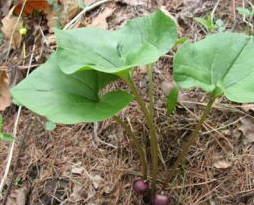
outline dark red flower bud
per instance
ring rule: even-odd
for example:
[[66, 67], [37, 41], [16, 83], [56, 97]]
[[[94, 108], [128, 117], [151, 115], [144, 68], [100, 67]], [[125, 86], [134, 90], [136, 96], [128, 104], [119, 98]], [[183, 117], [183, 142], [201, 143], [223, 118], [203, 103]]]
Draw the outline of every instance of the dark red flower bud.
[[148, 181], [145, 181], [141, 179], [136, 179], [133, 184], [133, 190], [136, 194], [141, 195], [145, 195], [147, 192], [149, 188], [149, 184]]
[[171, 200], [170, 199], [167, 195], [161, 194], [156, 194], [153, 199], [153, 205], [170, 205]]

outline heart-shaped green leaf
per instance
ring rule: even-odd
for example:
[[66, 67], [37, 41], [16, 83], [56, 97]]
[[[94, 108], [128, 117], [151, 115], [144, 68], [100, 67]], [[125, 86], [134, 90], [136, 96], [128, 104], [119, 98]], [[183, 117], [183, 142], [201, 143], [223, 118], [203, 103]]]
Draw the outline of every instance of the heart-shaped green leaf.
[[224, 94], [229, 100], [243, 103], [254, 102], [254, 44], [253, 37], [242, 34], [230, 33], [222, 33], [209, 36], [207, 38], [196, 43], [183, 45], [178, 51], [174, 60], [174, 77], [178, 84], [183, 88], [200, 87], [204, 90], [217, 96]]
[[159, 57], [169, 51], [174, 45], [177, 35], [176, 27], [173, 19], [165, 14], [160, 9], [150, 15], [135, 19], [128, 22], [125, 27], [115, 31], [111, 31], [94, 28], [80, 28], [66, 31], [56, 30], [55, 31], [58, 46], [57, 51], [58, 64], [61, 70], [67, 74], [71, 74], [81, 69], [94, 69], [102, 72], [111, 73], [117, 73], [136, 66], [140, 66], [152, 63], [158, 60]]
[[46, 117], [51, 121], [56, 123], [73, 124], [81, 122], [94, 122], [103, 120], [111, 117], [128, 105], [133, 98], [131, 95], [123, 91], [112, 91], [100, 97], [98, 93], [104, 86], [117, 78], [115, 75], [98, 72], [93, 70], [76, 72], [75, 74], [69, 75], [65, 74], [58, 68], [56, 56], [54, 53], [46, 63], [35, 70], [35, 71], [19, 84], [11, 90], [14, 100], [23, 105], [34, 112]]

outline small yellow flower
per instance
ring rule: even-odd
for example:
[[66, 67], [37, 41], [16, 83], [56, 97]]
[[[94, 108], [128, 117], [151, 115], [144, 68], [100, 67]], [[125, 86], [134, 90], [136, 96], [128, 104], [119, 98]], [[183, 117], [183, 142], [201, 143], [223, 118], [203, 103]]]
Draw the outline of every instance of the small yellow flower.
[[23, 27], [22, 26], [19, 30], [19, 33], [24, 36], [27, 34], [27, 29]]

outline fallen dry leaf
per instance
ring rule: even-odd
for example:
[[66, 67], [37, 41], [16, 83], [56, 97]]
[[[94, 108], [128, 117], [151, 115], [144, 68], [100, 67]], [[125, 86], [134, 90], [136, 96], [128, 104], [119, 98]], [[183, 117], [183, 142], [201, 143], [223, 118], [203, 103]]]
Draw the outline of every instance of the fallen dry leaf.
[[247, 118], [242, 118], [241, 121], [242, 125], [238, 128], [243, 134], [245, 136], [244, 140], [244, 144], [246, 144], [254, 142], [254, 120], [251, 118], [249, 118], [245, 117]]
[[18, 190], [13, 191], [9, 197], [8, 198], [6, 205], [26, 205], [27, 193], [28, 195], [29, 189], [26, 187], [24, 187]]
[[105, 8], [105, 10], [100, 13], [97, 17], [95, 17], [90, 25], [87, 26], [90, 27], [94, 27], [104, 29], [108, 29], [108, 27], [107, 18], [111, 16], [113, 14], [114, 10], [115, 9], [109, 8]]
[[72, 166], [71, 173], [74, 174], [78, 175], [82, 175], [85, 171], [84, 167], [82, 166], [82, 162], [79, 162], [73, 165]]
[[98, 189], [104, 180], [100, 175], [90, 175], [89, 177], [92, 182], [95, 189]]
[[16, 28], [16, 30], [15, 27], [16, 23], [18, 19], [18, 17], [13, 16], [13, 9], [15, 8], [12, 8], [7, 16], [5, 16], [2, 20], [3, 28], [2, 26], [2, 31], [4, 34], [7, 40], [10, 40], [12, 35], [13, 30], [14, 28], [15, 29], [14, 33], [13, 32], [12, 44], [11, 44], [13, 48], [19, 48], [21, 43], [22, 37], [22, 36], [19, 31], [19, 27], [20, 29], [23, 25], [23, 21], [20, 19]]
[[82, 167], [73, 167], [71, 171], [73, 175], [74, 174], [77, 175], [82, 175], [84, 172], [84, 168]]
[[212, 165], [216, 168], [219, 169], [226, 169], [232, 166], [232, 162], [228, 162], [224, 160], [221, 160], [216, 162]]
[[[47, 0], [27, 0], [23, 10], [22, 15], [29, 15], [33, 14], [34, 11], [44, 11], [49, 8], [49, 4]], [[19, 0], [17, 5], [15, 6], [14, 13], [17, 15], [19, 15], [21, 11], [24, 0]]]
[[4, 111], [11, 103], [11, 97], [10, 97], [8, 76], [6, 71], [0, 71], [0, 111]]

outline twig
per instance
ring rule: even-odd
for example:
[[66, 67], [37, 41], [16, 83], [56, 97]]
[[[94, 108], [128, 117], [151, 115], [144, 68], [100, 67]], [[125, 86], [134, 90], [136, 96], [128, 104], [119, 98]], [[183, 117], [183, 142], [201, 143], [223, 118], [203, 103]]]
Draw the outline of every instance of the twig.
[[212, 20], [214, 18], [214, 14], [221, 0], [218, 0], [211, 13]]
[[[20, 116], [22, 108], [22, 106], [19, 106], [17, 116], [15, 122], [13, 131], [13, 135], [14, 139], [11, 146], [8, 157], [7, 158], [7, 162], [3, 177], [0, 184], [0, 200], [2, 197], [2, 193], [4, 185], [8, 175], [11, 164], [12, 159], [14, 150], [15, 144], [17, 133], [17, 129]], [[27, 71], [27, 72], [26, 76], [28, 76], [32, 62], [34, 54], [35, 46], [35, 44], [33, 47], [32, 54], [29, 61], [29, 65], [30, 65]]]
[[20, 157], [23, 149], [25, 145], [25, 143], [30, 126], [31, 121], [31, 117], [28, 121], [27, 126], [24, 133], [19, 145], [19, 148], [18, 152], [14, 166], [10, 182], [3, 201], [3, 205], [5, 205], [7, 201], [9, 195], [11, 191], [13, 182], [14, 180], [14, 178], [18, 164], [19, 160]]
[[[253, 104], [247, 105], [239, 105], [223, 104], [221, 103], [218, 105], [213, 106], [214, 109], [225, 111], [224, 110], [231, 112], [233, 112], [240, 113], [249, 117], [253, 119], [254, 119], [254, 117], [249, 114], [246, 112], [239, 110], [241, 109], [245, 109], [250, 107], [251, 109], [253, 106]], [[182, 104], [193, 104], [197, 105], [206, 106], [206, 105], [207, 104], [203, 103], [188, 101], [181, 101]]]
[[176, 186], [170, 187], [166, 189], [170, 189], [168, 190], [176, 189], [181, 189], [191, 187], [199, 186], [206, 185], [212, 183], [216, 181], [218, 181], [218, 179], [210, 179], [212, 180], [198, 183], [188, 184]]
[[73, 28], [80, 19], [82, 16], [83, 15], [87, 12], [107, 2], [112, 1], [110, 0], [101, 0], [99, 1], [98, 1], [92, 4], [87, 6], [76, 16], [63, 28], [63, 30], [67, 30], [68, 29]]

